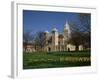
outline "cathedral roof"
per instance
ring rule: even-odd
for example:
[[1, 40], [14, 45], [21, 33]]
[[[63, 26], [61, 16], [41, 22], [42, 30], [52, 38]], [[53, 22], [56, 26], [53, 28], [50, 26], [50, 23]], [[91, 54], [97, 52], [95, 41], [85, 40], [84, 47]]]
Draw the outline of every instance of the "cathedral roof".
[[53, 28], [52, 31], [56, 32], [59, 31], [55, 28]]
[[45, 33], [49, 33], [46, 29]]

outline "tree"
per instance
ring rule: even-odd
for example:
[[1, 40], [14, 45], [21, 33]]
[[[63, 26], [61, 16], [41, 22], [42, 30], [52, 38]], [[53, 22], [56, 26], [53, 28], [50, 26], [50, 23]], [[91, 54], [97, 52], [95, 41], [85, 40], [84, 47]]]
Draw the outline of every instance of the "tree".
[[23, 46], [26, 52], [27, 46], [31, 40], [32, 41], [34, 38], [34, 36], [30, 33], [32, 32], [24, 32], [23, 35]]
[[83, 29], [84, 32], [84, 36], [85, 34], [84, 39], [85, 39], [84, 42], [85, 40], [84, 47], [86, 48], [90, 48], [91, 46], [91, 14], [87, 13], [88, 14], [81, 14], [79, 15], [79, 19], [81, 23], [83, 25], [84, 31]]
[[91, 37], [90, 35], [91, 35], [90, 25], [91, 27], [90, 20], [90, 14], [88, 14], [80, 13], [78, 17], [79, 21], [80, 24], [72, 22], [70, 24], [72, 33], [71, 31], [71, 39], [70, 37], [69, 42], [75, 45], [76, 46], [76, 50], [78, 50], [79, 45], [83, 45], [84, 49], [89, 48], [90, 48], [91, 44], [91, 39], [90, 41]]
[[76, 46], [75, 50], [78, 51], [79, 49], [79, 45], [85, 44], [84, 43], [84, 42], [83, 38], [84, 40], [83, 35], [85, 35], [81, 32], [80, 32], [76, 31], [78, 32], [73, 32], [72, 31], [71, 36], [69, 40], [70, 43]]
[[70, 24], [71, 34], [69, 35], [71, 35], [68, 41], [68, 43], [70, 43], [76, 46], [75, 50], [78, 51], [79, 47], [79, 45], [82, 45], [84, 40], [83, 39], [83, 35], [84, 35], [82, 31], [81, 33], [79, 26], [78, 28], [78, 24], [74, 23], [71, 22]]
[[37, 51], [43, 51], [44, 46], [45, 48], [46, 42], [46, 38], [45, 33], [40, 31], [41, 32], [37, 32], [35, 35], [35, 40], [34, 38], [35, 45], [37, 48], [36, 47]]
[[85, 32], [89, 32], [90, 34], [91, 30], [91, 26], [90, 28], [91, 24], [91, 15], [87, 13], [86, 14], [80, 13], [79, 15], [79, 19], [81, 23], [81, 24], [83, 27], [83, 31]]

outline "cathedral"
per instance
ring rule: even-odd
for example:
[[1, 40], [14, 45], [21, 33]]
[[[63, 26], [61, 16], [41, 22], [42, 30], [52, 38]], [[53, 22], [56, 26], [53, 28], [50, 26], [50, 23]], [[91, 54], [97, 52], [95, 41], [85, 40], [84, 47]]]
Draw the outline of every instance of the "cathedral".
[[[75, 48], [76, 46], [69, 43], [68, 42], [69, 38], [70, 40], [71, 34], [71, 30], [69, 25], [67, 21], [66, 24], [64, 26], [63, 33], [59, 33], [57, 29], [55, 28], [51, 30], [53, 31], [50, 32], [46, 31], [44, 32], [46, 37], [46, 44], [44, 48], [43, 47], [43, 51], [49, 52], [56, 51], [75, 51]], [[36, 52], [36, 51], [33, 45], [30, 44], [28, 45], [27, 46], [26, 52]], [[82, 49], [83, 51], [83, 47], [81, 44], [79, 47], [80, 52]]]

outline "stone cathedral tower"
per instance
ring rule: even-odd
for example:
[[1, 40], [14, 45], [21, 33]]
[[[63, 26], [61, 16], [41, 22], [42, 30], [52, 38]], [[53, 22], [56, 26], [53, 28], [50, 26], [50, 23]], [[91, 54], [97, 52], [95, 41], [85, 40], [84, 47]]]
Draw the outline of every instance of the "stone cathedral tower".
[[44, 32], [45, 34], [46, 46], [48, 44], [49, 32], [47, 31]]
[[64, 39], [67, 40], [71, 37], [71, 32], [70, 27], [67, 21], [66, 20], [66, 24], [64, 26]]
[[52, 49], [53, 51], [57, 51], [58, 39], [58, 31], [55, 27], [52, 31]]

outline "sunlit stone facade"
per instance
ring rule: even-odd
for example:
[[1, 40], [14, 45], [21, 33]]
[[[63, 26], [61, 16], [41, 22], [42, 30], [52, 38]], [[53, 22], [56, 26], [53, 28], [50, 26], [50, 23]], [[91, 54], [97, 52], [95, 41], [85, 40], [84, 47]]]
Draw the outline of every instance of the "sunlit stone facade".
[[[75, 51], [76, 46], [69, 43], [68, 42], [68, 41], [71, 36], [71, 30], [69, 25], [67, 21], [66, 24], [64, 26], [63, 33], [59, 33], [57, 29], [55, 28], [53, 28], [51, 32], [46, 31], [44, 32], [46, 37], [46, 44], [44, 48], [43, 47], [43, 51], [49, 52], [58, 51]], [[29, 44], [28, 46], [27, 44], [26, 52], [36, 52], [37, 50], [36, 51], [34, 45]], [[83, 46], [81, 45], [79, 45], [79, 51], [83, 50]]]

